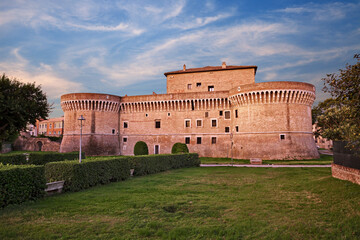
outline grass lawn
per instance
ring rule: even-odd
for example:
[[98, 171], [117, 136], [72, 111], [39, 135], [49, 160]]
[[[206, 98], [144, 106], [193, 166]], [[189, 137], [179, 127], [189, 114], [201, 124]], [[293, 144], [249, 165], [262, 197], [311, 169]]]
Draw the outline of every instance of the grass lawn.
[[10, 206], [0, 211], [0, 239], [137, 239], [141, 238], [156, 239], [360, 239], [360, 186], [352, 183], [332, 178], [330, 168], [230, 168], [214, 168], [194, 168], [174, 170], [148, 176], [133, 178], [129, 180], [96, 187], [78, 193], [67, 193], [20, 205]]
[[[288, 165], [327, 165], [332, 163], [333, 161], [333, 156], [321, 154], [319, 159], [292, 160], [263, 160], [263, 164]], [[202, 164], [232, 164], [230, 163], [239, 164], [250, 164], [250, 160], [238, 159], [234, 159], [231, 162], [231, 158], [217, 158], [201, 157], [200, 159]]]

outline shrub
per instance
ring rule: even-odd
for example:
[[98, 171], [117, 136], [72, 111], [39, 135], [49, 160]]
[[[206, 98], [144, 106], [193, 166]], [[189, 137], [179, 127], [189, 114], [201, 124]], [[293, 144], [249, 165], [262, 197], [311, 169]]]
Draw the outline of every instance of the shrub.
[[22, 166], [4, 165], [0, 164], [0, 206], [4, 207], [10, 204], [18, 204], [24, 202], [28, 200], [35, 200], [44, 196], [45, 192], [46, 182], [44, 175], [44, 166], [36, 166], [32, 165]]
[[[0, 162], [4, 164], [21, 165], [26, 164], [43, 165], [49, 162], [52, 162], [68, 160], [78, 159], [80, 153], [76, 152], [65, 153], [51, 152], [32, 152], [28, 154], [28, 160], [26, 160], [27, 156], [23, 153], [16, 154], [0, 155]], [[85, 158], [85, 152], [81, 155]]]
[[199, 157], [197, 153], [189, 153], [185, 154], [164, 154], [144, 156], [136, 156], [130, 157], [131, 164], [134, 169], [134, 176], [138, 176], [156, 173], [158, 172], [165, 171], [170, 169], [174, 169], [186, 167], [192, 167], [199, 166], [200, 162]]
[[0, 155], [0, 163], [7, 164], [18, 165], [27, 164], [26, 156], [27, 155], [19, 153], [21, 154], [14, 154], [4, 155]]
[[186, 144], [178, 142], [179, 143], [175, 143], [172, 148], [171, 152], [172, 154], [181, 153], [189, 153], [189, 150]]
[[142, 141], [139, 141], [135, 144], [134, 149], [134, 155], [147, 155], [149, 154], [148, 147], [146, 143]]
[[106, 159], [86, 160], [81, 163], [77, 161], [67, 161], [47, 163], [45, 166], [45, 175], [47, 182], [49, 182], [65, 180], [63, 191], [78, 191], [100, 184], [105, 184], [110, 182], [124, 180], [128, 178], [130, 174], [130, 167], [129, 162], [127, 158], [121, 157], [122, 158]]

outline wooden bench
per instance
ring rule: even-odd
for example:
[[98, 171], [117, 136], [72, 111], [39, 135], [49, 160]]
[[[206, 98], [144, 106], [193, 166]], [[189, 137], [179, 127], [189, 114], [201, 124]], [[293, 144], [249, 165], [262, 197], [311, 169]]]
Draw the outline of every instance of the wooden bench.
[[63, 189], [64, 181], [58, 181], [54, 182], [46, 183], [46, 187], [45, 192], [46, 190], [47, 194], [61, 193], [62, 189]]
[[251, 158], [250, 160], [250, 164], [255, 165], [261, 165], [262, 163], [262, 159], [258, 158]]

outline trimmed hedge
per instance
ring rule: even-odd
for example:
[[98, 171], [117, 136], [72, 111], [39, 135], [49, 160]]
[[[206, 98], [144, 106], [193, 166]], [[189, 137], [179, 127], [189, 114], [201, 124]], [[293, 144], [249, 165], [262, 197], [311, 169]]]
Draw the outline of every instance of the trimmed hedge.
[[175, 143], [172, 148], [171, 152], [172, 154], [181, 153], [189, 153], [189, 150], [186, 144], [178, 142], [179, 143]]
[[[28, 161], [26, 160], [27, 156], [23, 153], [15, 154], [4, 155], [0, 155], [0, 162], [4, 164], [20, 165], [29, 164], [39, 165], [43, 165], [49, 162], [53, 162], [60, 161], [78, 159], [79, 157], [79, 152], [62, 153], [56, 152], [32, 152], [28, 154]], [[81, 155], [85, 158], [85, 152]]]
[[40, 198], [44, 196], [45, 192], [46, 182], [44, 175], [44, 166], [36, 166], [32, 165], [22, 166], [18, 166], [4, 165], [0, 164], [0, 207], [2, 208], [10, 204], [18, 204], [30, 200], [35, 200]]
[[122, 158], [108, 159], [86, 160], [81, 163], [77, 161], [71, 161], [53, 162], [45, 164], [45, 177], [48, 183], [49, 182], [65, 180], [63, 191], [79, 191], [100, 184], [105, 184], [111, 182], [123, 180], [129, 178], [130, 174], [130, 165], [128, 159], [121, 157]]
[[139, 141], [135, 144], [134, 149], [134, 155], [147, 155], [149, 154], [148, 147], [146, 143], [142, 141]]
[[173, 169], [188, 167], [197, 167], [200, 165], [200, 161], [199, 157], [197, 153], [189, 153], [185, 154], [164, 154], [144, 156], [136, 156], [130, 157], [131, 164], [134, 169], [133, 175], [136, 176], [146, 175], [168, 170]]

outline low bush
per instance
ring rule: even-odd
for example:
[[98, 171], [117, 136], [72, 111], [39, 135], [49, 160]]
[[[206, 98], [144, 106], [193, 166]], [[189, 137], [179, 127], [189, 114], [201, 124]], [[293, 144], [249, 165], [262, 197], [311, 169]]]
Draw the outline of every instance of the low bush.
[[[53, 162], [60, 161], [78, 159], [79, 157], [79, 152], [62, 153], [56, 152], [32, 152], [27, 154], [23, 153], [14, 154], [0, 155], [0, 162], [4, 164], [18, 165], [29, 164], [39, 165], [43, 165], [49, 162]], [[82, 153], [83, 158], [85, 158], [85, 153]]]
[[85, 160], [81, 163], [75, 160], [71, 161], [53, 162], [45, 164], [45, 175], [47, 182], [49, 182], [65, 180], [63, 191], [79, 191], [96, 185], [109, 183], [110, 182], [118, 181], [127, 179], [130, 175], [130, 169], [129, 160], [126, 158], [120, 157], [122, 158], [108, 159]]
[[171, 152], [172, 154], [181, 153], [189, 153], [189, 150], [186, 144], [178, 142], [179, 143], [175, 143], [172, 148]]
[[147, 155], [149, 154], [148, 147], [146, 143], [142, 141], [139, 141], [135, 144], [134, 149], [134, 155]]
[[130, 157], [131, 165], [134, 170], [134, 176], [138, 176], [156, 173], [158, 172], [165, 171], [170, 169], [174, 169], [186, 167], [194, 167], [200, 165], [200, 161], [199, 157], [197, 153], [189, 153], [185, 154], [164, 154], [144, 156], [136, 156]]
[[24, 166], [4, 165], [0, 163], [0, 207], [2, 208], [10, 204], [18, 204], [30, 200], [35, 200], [44, 196], [45, 193], [44, 190], [46, 186], [46, 181], [44, 175], [44, 167], [31, 165]]
[[21, 154], [22, 153], [18, 154], [14, 154], [0, 155], [0, 163], [5, 164], [19, 165], [26, 164], [28, 163], [26, 159], [27, 158], [25, 154]]

